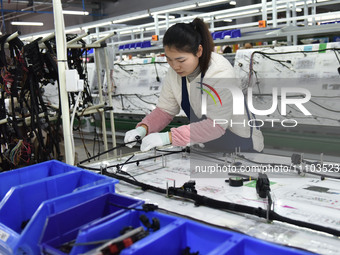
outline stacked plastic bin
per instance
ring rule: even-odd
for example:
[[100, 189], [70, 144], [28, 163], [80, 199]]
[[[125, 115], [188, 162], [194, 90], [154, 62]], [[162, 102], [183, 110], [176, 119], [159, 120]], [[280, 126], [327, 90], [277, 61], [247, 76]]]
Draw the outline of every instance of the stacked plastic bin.
[[144, 41], [142, 42], [131, 43], [127, 44], [119, 45], [118, 49], [121, 50], [130, 50], [134, 49], [147, 48], [152, 47], [151, 41]]
[[47, 217], [58, 212], [100, 195], [107, 193], [114, 193], [117, 180], [75, 167], [63, 163], [58, 161], [54, 160], [19, 169], [6, 172], [0, 174], [0, 254], [33, 254], [35, 255], [40, 253], [38, 243], [40, 239]]
[[30, 255], [45, 254], [54, 255], [103, 254], [171, 255], [182, 254], [237, 255], [252, 255], [269, 254], [288, 255], [292, 254], [305, 255], [311, 254], [309, 252], [281, 246], [263, 241], [238, 233], [212, 227], [190, 220], [154, 211], [145, 210], [143, 201], [114, 193], [117, 180], [74, 167], [57, 161], [50, 161], [29, 167], [11, 171], [0, 174], [0, 254], [11, 254]]
[[[131, 210], [110, 219], [102, 223], [84, 225], [79, 231], [68, 247], [66, 240], [62, 240], [62, 235], [58, 232], [56, 223], [61, 221], [53, 218], [47, 225], [41, 240], [41, 252], [44, 254], [63, 255], [67, 254], [74, 255], [82, 254], [87, 255], [113, 254], [130, 255], [171, 255], [194, 254], [223, 255], [261, 255], [266, 254], [289, 255], [311, 255], [311, 253], [266, 242], [241, 234], [212, 227], [193, 221], [157, 212], [153, 212], [133, 211]], [[141, 239], [137, 241], [131, 236], [119, 240], [123, 230], [129, 228], [136, 230], [141, 228], [146, 235]], [[159, 229], [150, 227], [151, 223], [158, 222]], [[145, 218], [149, 225], [144, 223]]]

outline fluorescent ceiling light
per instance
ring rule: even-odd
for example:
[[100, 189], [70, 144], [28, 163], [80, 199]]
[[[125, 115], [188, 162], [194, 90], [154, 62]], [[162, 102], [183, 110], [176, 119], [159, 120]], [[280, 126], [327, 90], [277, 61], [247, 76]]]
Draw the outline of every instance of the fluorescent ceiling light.
[[232, 5], [236, 5], [236, 1], [230, 1], [229, 4]]
[[231, 17], [240, 16], [250, 14], [259, 13], [259, 10], [251, 10], [249, 11], [239, 12], [222, 15], [219, 15], [215, 16], [215, 19], [221, 19]]
[[[166, 15], [157, 15], [157, 18], [160, 19], [166, 19]], [[169, 15], [169, 19], [175, 19], [175, 16], [171, 15]]]
[[[144, 31], [151, 31], [155, 30], [155, 27], [148, 27], [144, 29], [146, 30]], [[161, 25], [163, 26], [158, 26], [159, 29], [162, 29], [168, 27], [165, 25]]]
[[[288, 7], [285, 5], [280, 5], [276, 7], [276, 10], [286, 9]], [[267, 12], [273, 11], [273, 9], [274, 8], [271, 7], [267, 8]], [[264, 9], [261, 9], [261, 13], [263, 10]]]
[[213, 0], [211, 1], [210, 1], [199, 3], [198, 4], [199, 7], [207, 6], [216, 4], [229, 1], [230, 0]]
[[149, 17], [149, 14], [144, 14], [142, 15], [134, 16], [126, 18], [114, 20], [111, 22], [115, 24], [116, 23], [122, 23], [128, 21], [139, 19]]
[[332, 0], [316, 0], [317, 3], [330, 1]]
[[22, 26], [20, 25], [25, 26], [41, 26], [45, 25], [41, 22], [22, 22], [14, 21], [10, 23], [13, 25], [15, 25]]
[[118, 33], [121, 35], [127, 34], [131, 34], [134, 32], [132, 31], [123, 31]]
[[222, 21], [227, 22], [232, 22], [232, 19], [225, 19]]
[[81, 31], [81, 29], [79, 26], [78, 28], [66, 29], [65, 28], [65, 33], [70, 33], [75, 32], [79, 33], [77, 32]]
[[63, 10], [62, 12], [63, 14], [76, 15], [89, 15], [89, 12], [85, 11], [77, 11], [67, 10]]
[[80, 27], [85, 30], [88, 29], [98, 27], [109, 25], [110, 25], [113, 23], [110, 21], [106, 22], [105, 22], [91, 25], [83, 27]]
[[[326, 21], [336, 21], [340, 19], [340, 15], [338, 14], [325, 13], [325, 14], [320, 15], [314, 18], [315, 21], [321, 21], [319, 22]], [[308, 18], [308, 21], [311, 22], [313, 21], [313, 18]]]
[[197, 4], [190, 4], [192, 5], [187, 5], [180, 7], [172, 8], [160, 11], [158, 11], [151, 13], [152, 15], [159, 14], [169, 13], [182, 10], [191, 9], [198, 7], [195, 5]]

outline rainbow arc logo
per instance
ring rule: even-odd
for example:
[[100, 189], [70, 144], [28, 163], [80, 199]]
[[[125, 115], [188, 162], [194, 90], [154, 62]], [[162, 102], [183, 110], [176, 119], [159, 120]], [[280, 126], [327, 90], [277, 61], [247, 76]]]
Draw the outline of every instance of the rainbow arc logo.
[[[215, 94], [219, 101], [221, 106], [222, 106], [222, 102], [220, 97], [216, 90], [211, 86], [205, 83], [198, 83], [203, 85], [199, 87], [196, 87], [201, 90], [202, 90], [202, 93], [205, 92], [211, 97], [215, 104], [216, 106], [217, 104], [217, 102], [215, 98], [211, 92], [209, 91], [211, 91]], [[201, 113], [202, 115], [206, 115], [207, 113], [207, 99], [206, 97], [202, 97]], [[206, 88], [203, 88], [204, 85]], [[207, 87], [209, 89], [206, 89]]]
[[[202, 83], [202, 85], [206, 87], [212, 91], [217, 97], [219, 101], [221, 106], [222, 106], [222, 102], [220, 97], [216, 90], [211, 86], [205, 83]], [[206, 89], [202, 87], [198, 87], [196, 88], [200, 89], [205, 92], [211, 97], [215, 104], [216, 105], [217, 103], [214, 97], [211, 92]]]

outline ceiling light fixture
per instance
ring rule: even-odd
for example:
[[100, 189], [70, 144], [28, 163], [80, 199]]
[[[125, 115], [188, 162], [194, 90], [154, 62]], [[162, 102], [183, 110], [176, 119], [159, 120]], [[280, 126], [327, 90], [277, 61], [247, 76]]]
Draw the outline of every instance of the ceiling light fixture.
[[149, 14], [144, 14], [142, 15], [134, 16], [126, 18], [114, 20], [112, 20], [112, 23], [122, 23], [128, 21], [136, 20], [137, 19], [146, 18], [150, 16]]
[[11, 25], [26, 26], [41, 26], [45, 25], [41, 22], [24, 22], [15, 21], [11, 22]]
[[206, 6], [213, 5], [224, 2], [228, 2], [230, 0], [213, 0], [211, 1], [204, 2], [200, 3], [199, 1], [198, 6], [201, 7]]
[[187, 5], [179, 7], [173, 8], [168, 9], [154, 12], [151, 13], [151, 15], [156, 15], [160, 14], [169, 13], [182, 10], [192, 9], [197, 7], [196, 4], [190, 4], [192, 5]]
[[79, 11], [67, 10], [63, 10], [62, 12], [63, 14], [72, 15], [89, 15], [89, 12], [85, 11]]
[[[160, 19], [166, 19], [166, 15], [157, 15], [157, 18]], [[169, 19], [175, 19], [175, 16], [171, 15], [169, 15]]]
[[246, 11], [233, 13], [223, 15], [219, 15], [215, 16], [215, 18], [216, 20], [226, 18], [239, 16], [246, 15], [250, 14], [259, 13], [259, 10], [248, 10], [250, 11]]
[[236, 5], [236, 1], [230, 1], [229, 4], [232, 5]]
[[110, 25], [113, 23], [110, 21], [107, 22], [105, 22], [91, 25], [83, 27], [80, 27], [84, 30], [92, 28], [105, 26]]

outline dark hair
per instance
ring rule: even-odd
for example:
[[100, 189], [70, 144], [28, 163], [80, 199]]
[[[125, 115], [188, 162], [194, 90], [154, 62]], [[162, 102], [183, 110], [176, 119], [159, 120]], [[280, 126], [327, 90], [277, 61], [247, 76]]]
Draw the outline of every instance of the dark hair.
[[203, 50], [202, 55], [199, 59], [199, 64], [201, 72], [205, 74], [208, 68], [212, 52], [214, 48], [213, 40], [210, 32], [207, 26], [202, 19], [196, 18], [190, 23], [178, 23], [172, 26], [168, 29], [164, 35], [163, 40], [163, 46], [174, 47], [178, 50], [190, 53], [196, 55], [199, 46], [201, 43]]

